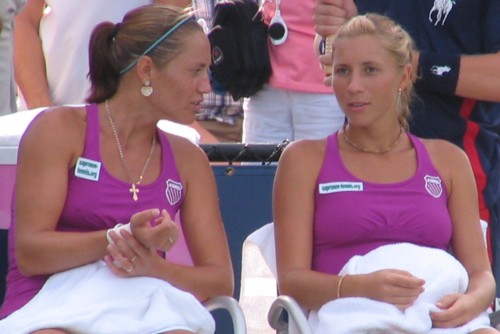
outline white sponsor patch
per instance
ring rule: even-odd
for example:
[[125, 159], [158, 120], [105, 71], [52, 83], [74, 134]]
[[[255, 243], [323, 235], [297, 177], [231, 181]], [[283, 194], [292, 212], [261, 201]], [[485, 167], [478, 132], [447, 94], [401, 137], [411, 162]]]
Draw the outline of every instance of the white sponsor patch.
[[363, 191], [363, 183], [361, 182], [330, 182], [332, 183], [327, 183], [319, 184], [319, 193], [321, 194], [325, 194], [338, 192], [355, 191]]
[[74, 175], [77, 177], [93, 181], [98, 181], [99, 179], [100, 170], [101, 166], [101, 162], [96, 161], [80, 157], [79, 156], [75, 167], [75, 171]]

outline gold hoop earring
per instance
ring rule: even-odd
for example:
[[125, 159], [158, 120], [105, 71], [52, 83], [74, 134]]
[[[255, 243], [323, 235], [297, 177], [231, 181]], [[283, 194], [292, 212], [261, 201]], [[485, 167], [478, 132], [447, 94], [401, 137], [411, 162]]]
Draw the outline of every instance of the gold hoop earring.
[[141, 94], [146, 97], [149, 97], [153, 92], [153, 87], [152, 89], [150, 80], [144, 80], [144, 85], [145, 86], [141, 87]]

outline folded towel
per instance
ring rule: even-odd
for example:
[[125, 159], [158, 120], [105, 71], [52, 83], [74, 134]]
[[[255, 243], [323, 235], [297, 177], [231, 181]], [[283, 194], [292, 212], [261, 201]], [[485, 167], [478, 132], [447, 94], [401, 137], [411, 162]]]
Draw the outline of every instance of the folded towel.
[[423, 247], [407, 243], [401, 243], [380, 247], [363, 256], [354, 256], [342, 269], [341, 274], [364, 274], [384, 269], [394, 269], [405, 270], [426, 281], [425, 290], [419, 297], [414, 304], [403, 312], [390, 304], [365, 298], [343, 298], [329, 302], [316, 311], [311, 312], [309, 320], [315, 334], [372, 333], [434, 333], [469, 333], [477, 328], [489, 327], [489, 318], [486, 311], [475, 319], [465, 325], [458, 328], [446, 329], [433, 329], [430, 317], [430, 312], [440, 311], [434, 304], [443, 296], [452, 293], [462, 293], [466, 291], [468, 284], [468, 275], [463, 266], [451, 255], [445, 251], [433, 248]]
[[191, 294], [180, 290], [165, 281], [148, 277], [123, 278], [115, 276], [101, 260], [87, 265], [56, 274], [50, 277], [40, 292], [25, 306], [0, 322], [0, 333], [11, 333], [22, 334], [45, 328], [61, 328], [71, 333], [106, 334], [153, 334], [182, 329], [202, 334], [215, 333], [215, 323], [211, 315], [199, 301]]

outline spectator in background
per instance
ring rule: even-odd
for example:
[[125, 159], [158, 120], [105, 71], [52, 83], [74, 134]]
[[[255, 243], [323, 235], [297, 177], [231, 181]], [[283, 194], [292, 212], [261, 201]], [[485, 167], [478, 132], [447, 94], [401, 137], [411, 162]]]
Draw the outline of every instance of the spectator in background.
[[[412, 133], [423, 138], [438, 138], [448, 140], [465, 150], [471, 162], [478, 190], [480, 215], [483, 221], [488, 223], [488, 247], [495, 277], [500, 283], [500, 61], [500, 1], [480, 0], [355, 0], [317, 0], [314, 17], [317, 31], [321, 36], [327, 36], [335, 33], [339, 25], [358, 13], [376, 12], [387, 15], [405, 28], [413, 38], [420, 53], [416, 53], [414, 58], [413, 77], [419, 101], [411, 107], [412, 118], [409, 126]], [[331, 63], [331, 56], [324, 56], [319, 59], [325, 64]], [[497, 297], [500, 296], [500, 284], [497, 284]]]
[[[209, 131], [221, 142], [241, 142], [242, 136], [243, 111], [242, 104], [243, 100], [234, 101], [229, 93], [221, 94], [210, 93], [205, 94], [201, 110], [197, 115], [196, 119], [200, 125]], [[199, 22], [207, 33], [212, 29], [212, 23], [213, 11], [215, 6], [216, 0], [193, 0], [192, 3], [195, 14]]]
[[323, 85], [323, 74], [319, 66], [314, 65], [319, 62], [312, 48], [315, 34], [312, 17], [315, 0], [289, 0], [283, 1], [276, 0], [263, 2], [263, 15], [267, 22], [274, 22], [273, 18], [280, 14], [287, 29], [287, 34], [279, 39], [273, 39], [279, 43], [268, 42], [273, 73], [268, 84], [263, 89], [244, 101], [243, 141], [247, 143], [279, 143], [286, 139], [292, 140], [325, 137], [342, 127], [344, 121], [344, 117], [330, 88]]
[[[28, 0], [25, 10], [16, 19], [15, 42], [15, 71], [21, 97], [21, 109], [28, 109], [56, 105], [80, 104], [84, 102], [89, 93], [90, 82], [87, 77], [88, 69], [88, 48], [89, 38], [93, 27], [103, 21], [119, 22], [129, 10], [148, 4], [171, 5], [182, 7], [189, 5], [189, 0], [90, 0], [83, 2], [76, 0]], [[192, 126], [200, 133], [202, 142], [216, 142], [217, 140], [196, 123]]]
[[152, 0], [91, 0], [83, 2], [75, 0], [28, 0], [24, 11], [16, 19], [15, 42], [15, 68], [17, 81], [22, 98], [21, 105], [23, 109], [30, 109], [47, 106], [83, 103], [89, 92], [90, 83], [87, 77], [88, 71], [88, 47], [90, 35], [93, 28], [102, 21], [119, 22], [128, 11], [140, 6], [152, 3]]
[[0, 115], [4, 115], [17, 111], [17, 97], [13, 61], [13, 32], [15, 16], [20, 13], [25, 3], [25, 0], [2, 0], [0, 3]]

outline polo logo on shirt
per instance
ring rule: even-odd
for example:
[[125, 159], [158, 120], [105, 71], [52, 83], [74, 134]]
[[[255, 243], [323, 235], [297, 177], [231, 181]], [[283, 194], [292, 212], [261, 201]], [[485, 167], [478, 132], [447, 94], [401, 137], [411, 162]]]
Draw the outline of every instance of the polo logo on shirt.
[[180, 182], [175, 181], [169, 178], [166, 182], [166, 189], [165, 191], [166, 197], [170, 205], [174, 205], [175, 204], [181, 199], [183, 186]]
[[319, 193], [322, 194], [334, 193], [338, 192], [357, 191], [363, 191], [363, 183], [361, 182], [331, 182], [329, 183], [325, 183], [319, 184]]
[[435, 65], [431, 67], [431, 73], [437, 76], [442, 76], [447, 73], [451, 71], [451, 67], [449, 66], [439, 66]]
[[427, 175], [424, 177], [425, 183], [425, 188], [428, 193], [435, 198], [439, 198], [441, 196], [442, 192], [442, 186], [441, 184], [442, 182], [439, 176], [431, 176]]
[[[453, 7], [456, 3], [455, 0], [434, 0], [434, 2], [433, 6], [429, 12], [429, 21], [435, 25], [433, 26], [437, 26], [441, 21], [441, 25], [444, 25], [447, 18]], [[433, 18], [435, 12], [435, 22]]]

